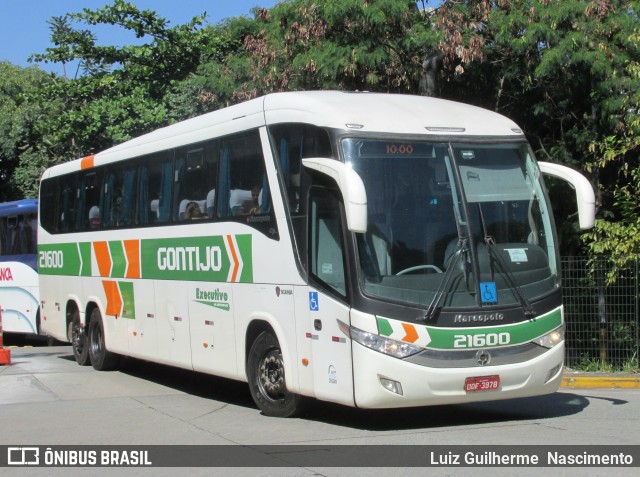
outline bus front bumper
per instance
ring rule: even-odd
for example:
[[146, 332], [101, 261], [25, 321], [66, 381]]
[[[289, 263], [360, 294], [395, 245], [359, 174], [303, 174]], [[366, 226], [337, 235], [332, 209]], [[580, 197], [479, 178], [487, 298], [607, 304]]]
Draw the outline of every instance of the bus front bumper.
[[[499, 400], [548, 394], [557, 391], [561, 383], [565, 350], [563, 342], [534, 359], [519, 363], [495, 366], [483, 366], [459, 368], [438, 368], [423, 366], [394, 358], [372, 350], [354, 342], [353, 354], [354, 390], [356, 406], [362, 408], [395, 408]], [[491, 385], [496, 383], [495, 376], [499, 376], [499, 384], [496, 389], [468, 391], [466, 384], [476, 378], [493, 377]]]

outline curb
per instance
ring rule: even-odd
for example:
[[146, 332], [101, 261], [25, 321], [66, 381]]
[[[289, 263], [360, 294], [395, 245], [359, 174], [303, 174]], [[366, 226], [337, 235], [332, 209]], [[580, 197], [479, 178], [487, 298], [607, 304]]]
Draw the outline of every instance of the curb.
[[570, 374], [563, 377], [561, 385], [562, 388], [578, 388], [611, 389], [640, 389], [640, 376], [623, 376], [619, 377], [611, 376], [598, 376], [578, 375]]

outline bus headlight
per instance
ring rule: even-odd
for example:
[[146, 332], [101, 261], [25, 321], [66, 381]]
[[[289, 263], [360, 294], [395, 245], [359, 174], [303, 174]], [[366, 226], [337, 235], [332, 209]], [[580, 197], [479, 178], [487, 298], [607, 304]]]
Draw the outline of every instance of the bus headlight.
[[550, 349], [563, 341], [564, 341], [565, 331], [565, 326], [564, 324], [559, 327], [548, 333], [532, 341], [543, 347]]
[[379, 335], [373, 334], [338, 321], [340, 329], [348, 336], [355, 341], [366, 347], [387, 355], [397, 358], [405, 358], [423, 350], [423, 348], [414, 346], [408, 343], [387, 338]]

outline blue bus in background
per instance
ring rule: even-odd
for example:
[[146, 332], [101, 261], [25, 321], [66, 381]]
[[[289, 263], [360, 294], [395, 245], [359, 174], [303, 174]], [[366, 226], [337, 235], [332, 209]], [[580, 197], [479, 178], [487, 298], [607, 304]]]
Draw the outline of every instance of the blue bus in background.
[[39, 311], [39, 289], [37, 269], [37, 213], [38, 203], [37, 199], [25, 199], [12, 202], [0, 203], [0, 306], [2, 317], [2, 331], [8, 333], [17, 333], [26, 335], [40, 334]]

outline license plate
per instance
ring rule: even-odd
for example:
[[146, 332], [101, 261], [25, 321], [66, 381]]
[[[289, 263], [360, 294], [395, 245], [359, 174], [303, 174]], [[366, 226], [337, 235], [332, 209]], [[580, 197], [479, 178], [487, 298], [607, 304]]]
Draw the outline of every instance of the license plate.
[[490, 391], [499, 389], [500, 383], [500, 378], [498, 374], [493, 376], [471, 377], [465, 379], [465, 392], [473, 392]]

